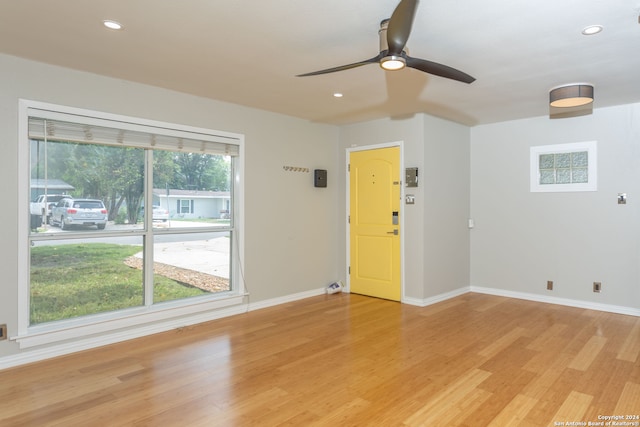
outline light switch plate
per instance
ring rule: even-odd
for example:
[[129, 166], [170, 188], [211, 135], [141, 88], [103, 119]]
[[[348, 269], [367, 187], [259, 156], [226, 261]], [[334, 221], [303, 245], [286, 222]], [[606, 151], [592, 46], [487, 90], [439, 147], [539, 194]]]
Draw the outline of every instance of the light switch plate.
[[415, 204], [415, 195], [408, 194], [406, 195], [405, 196], [405, 201], [407, 205], [411, 204]]

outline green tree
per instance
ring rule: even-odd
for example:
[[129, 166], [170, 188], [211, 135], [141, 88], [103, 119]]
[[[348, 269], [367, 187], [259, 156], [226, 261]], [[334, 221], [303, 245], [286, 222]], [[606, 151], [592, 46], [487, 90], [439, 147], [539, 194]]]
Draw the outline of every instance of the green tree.
[[229, 191], [230, 187], [230, 162], [225, 156], [194, 153], [175, 153], [174, 157], [174, 161], [177, 166], [175, 176], [171, 184], [173, 188], [180, 189], [205, 190], [212, 191]]
[[[127, 221], [136, 224], [144, 197], [144, 186], [145, 150], [137, 148], [55, 141], [33, 141], [32, 146], [31, 178], [44, 178], [46, 165], [46, 178], [51, 179], [62, 179], [75, 187], [72, 196], [103, 200], [109, 212], [109, 220], [114, 220], [124, 205], [127, 209]], [[227, 156], [155, 150], [153, 154], [153, 188], [206, 190], [211, 191], [230, 191], [230, 158]]]
[[171, 186], [174, 178], [177, 166], [174, 162], [174, 155], [175, 153], [167, 151], [154, 151], [153, 156], [153, 178], [154, 188], [166, 188]]

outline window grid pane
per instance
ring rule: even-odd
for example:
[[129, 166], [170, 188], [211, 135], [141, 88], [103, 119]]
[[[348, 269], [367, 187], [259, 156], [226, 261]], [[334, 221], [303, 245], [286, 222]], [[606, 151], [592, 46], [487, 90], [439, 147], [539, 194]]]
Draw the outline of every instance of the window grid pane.
[[142, 248], [142, 238], [121, 237], [109, 239], [110, 243], [93, 241], [71, 243], [65, 239], [35, 242], [31, 249], [30, 292], [30, 325], [75, 318], [82, 316], [135, 307], [143, 305], [143, 282], [142, 269], [132, 269], [125, 261]]
[[539, 154], [539, 184], [544, 185], [562, 184], [583, 183], [588, 183], [588, 151], [581, 151], [579, 152], [544, 154]]

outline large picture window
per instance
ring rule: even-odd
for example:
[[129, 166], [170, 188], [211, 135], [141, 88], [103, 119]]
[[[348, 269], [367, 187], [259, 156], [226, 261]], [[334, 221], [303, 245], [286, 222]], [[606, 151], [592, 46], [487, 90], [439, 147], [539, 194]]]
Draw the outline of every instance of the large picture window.
[[29, 225], [24, 235], [27, 242], [28, 262], [22, 288], [21, 333], [25, 334], [44, 325], [87, 324], [152, 311], [156, 313], [167, 307], [206, 302], [227, 296], [239, 295], [242, 291], [236, 276], [239, 219], [237, 197], [238, 160], [240, 153], [240, 137], [236, 135], [89, 112], [83, 114], [46, 108], [26, 107], [26, 146], [29, 174], [24, 192], [30, 194], [22, 209]]

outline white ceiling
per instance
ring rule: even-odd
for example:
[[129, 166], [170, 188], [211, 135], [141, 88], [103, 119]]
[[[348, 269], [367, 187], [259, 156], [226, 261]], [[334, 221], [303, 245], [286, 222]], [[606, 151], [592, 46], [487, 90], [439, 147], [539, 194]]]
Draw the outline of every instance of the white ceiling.
[[[0, 0], [0, 52], [66, 67], [162, 87], [325, 123], [344, 124], [386, 117], [405, 117], [422, 112], [468, 125], [474, 125], [549, 114], [548, 93], [553, 86], [575, 82], [589, 82], [595, 84], [595, 108], [640, 102], [640, 23], [640, 0], [423, 0], [418, 7], [408, 46], [411, 56], [446, 64], [474, 76], [477, 80], [469, 85], [407, 69], [387, 73], [375, 64], [336, 73], [300, 78], [298, 74], [368, 59], [378, 54], [378, 29], [380, 20], [390, 17], [399, 0], [225, 0]], [[107, 30], [101, 25], [104, 19], [115, 19], [125, 25], [122, 31]], [[580, 30], [592, 24], [604, 25], [602, 34], [583, 36]], [[338, 100], [331, 95], [338, 91], [345, 95]]]

